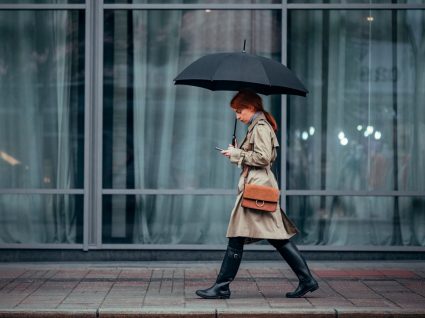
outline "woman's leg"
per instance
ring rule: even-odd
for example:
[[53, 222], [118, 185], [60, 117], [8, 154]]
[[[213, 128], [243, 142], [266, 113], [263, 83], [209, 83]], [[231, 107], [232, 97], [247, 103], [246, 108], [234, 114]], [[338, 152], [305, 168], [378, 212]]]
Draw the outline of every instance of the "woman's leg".
[[233, 238], [229, 238], [228, 246], [222, 262], [221, 268], [214, 285], [207, 289], [201, 290], [197, 290], [196, 293], [200, 297], [208, 299], [229, 298], [231, 293], [229, 287], [229, 285], [233, 280], [237, 274], [242, 257], [245, 238], [243, 237], [235, 237]]
[[305, 260], [297, 248], [296, 245], [289, 240], [275, 240], [269, 239], [268, 241], [271, 245], [275, 247], [291, 268], [299, 279], [299, 284], [295, 291], [286, 293], [286, 297], [291, 298], [296, 298], [304, 296], [308, 292], [312, 292], [318, 289], [319, 285], [312, 275]]

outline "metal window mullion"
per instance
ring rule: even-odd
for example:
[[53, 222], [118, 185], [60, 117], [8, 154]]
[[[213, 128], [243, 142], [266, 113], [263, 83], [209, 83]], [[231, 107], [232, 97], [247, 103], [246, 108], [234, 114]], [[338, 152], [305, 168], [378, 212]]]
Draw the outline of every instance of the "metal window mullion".
[[93, 46], [90, 44], [93, 43], [93, 32], [94, 28], [93, 9], [93, 2], [89, 1], [86, 5], [85, 18], [85, 95], [84, 116], [85, 120], [84, 141], [84, 207], [83, 230], [83, 250], [88, 251], [91, 224], [89, 216], [90, 211], [92, 211], [92, 180], [91, 176], [92, 166], [92, 151], [93, 131], [91, 126], [93, 115], [92, 110], [93, 98], [93, 73], [92, 69], [93, 61]]
[[[96, 2], [105, 9], [119, 10], [148, 9], [169, 10], [176, 9], [214, 9], [218, 10], [222, 9], [231, 10], [257, 10], [282, 9], [282, 4], [215, 4], [211, 3], [201, 4], [151, 4], [103, 4], [103, 1], [98, 0], [96, 1], [88, 0], [88, 5], [92, 5], [92, 2]], [[375, 3], [367, 4], [349, 4], [345, 3], [335, 4], [318, 3], [320, 4], [304, 3], [294, 3], [288, 4], [283, 0], [282, 2], [285, 8], [290, 9], [305, 9], [309, 10], [326, 9], [342, 9], [346, 10], [369, 9], [377, 10], [382, 9], [425, 9], [425, 4], [390, 4], [392, 3], [382, 4]], [[0, 4], [0, 10], [72, 10], [85, 9], [87, 4], [29, 4]]]
[[[302, 251], [325, 252], [408, 252], [425, 252], [425, 246], [389, 246], [385, 245], [377, 246], [332, 246], [326, 245], [322, 246], [316, 245], [299, 245], [298, 248]], [[226, 246], [225, 244], [208, 244], [204, 245], [198, 244], [104, 244], [102, 248], [110, 250], [151, 250], [155, 251], [170, 250], [186, 250], [190, 251], [199, 250], [206, 251], [221, 250], [225, 250]], [[0, 244], [0, 251], [3, 249], [44, 249], [49, 250], [58, 249], [62, 250], [81, 249], [83, 244], [54, 244], [50, 243], [42, 244], [9, 243], [9, 244]], [[251, 245], [245, 247], [246, 250], [259, 251], [271, 251], [274, 249], [269, 245]]]
[[[425, 252], [425, 246], [395, 246], [385, 245], [377, 246], [353, 245], [349, 246], [309, 245], [298, 245], [298, 248], [303, 251], [324, 252], [403, 252]], [[151, 250], [155, 251], [172, 250], [185, 250], [189, 251], [200, 250], [204, 251], [225, 250], [227, 245], [223, 244], [147, 244], [104, 244], [103, 248], [110, 250], [119, 250], [123, 249], [128, 250]], [[243, 250], [262, 251], [275, 250], [271, 245], [247, 245]]]
[[70, 244], [60, 243], [56, 244], [52, 243], [7, 243], [3, 244], [4, 243], [0, 244], [0, 250], [5, 249], [62, 249], [80, 249], [80, 251], [83, 247], [83, 244]]
[[213, 195], [236, 195], [238, 191], [231, 189], [204, 189], [196, 190], [174, 189], [103, 189], [101, 194], [112, 195], [206, 195], [204, 196]]
[[291, 10], [295, 9], [304, 10], [367, 10], [371, 9], [373, 10], [410, 9], [425, 9], [425, 4], [365, 4], [345, 4], [288, 4], [287, 8]]
[[93, 110], [94, 117], [93, 122], [93, 135], [94, 133], [93, 148], [94, 152], [93, 157], [93, 199], [93, 204], [92, 208], [93, 218], [93, 224], [92, 228], [94, 236], [94, 242], [91, 242], [98, 248], [100, 248], [102, 243], [102, 172], [103, 128], [103, 40], [104, 22], [103, 9], [104, 7], [103, 0], [93, 1], [94, 37], [93, 44], [94, 42], [93, 63], [94, 68], [93, 85], [94, 89]]
[[261, 10], [280, 9], [282, 8], [281, 4], [219, 4], [208, 3], [204, 4], [105, 4], [103, 9], [114, 10], [201, 10], [205, 9], [218, 10]]
[[84, 189], [40, 189], [34, 188], [16, 189], [13, 188], [9, 189], [0, 189], [0, 195], [10, 194], [14, 195], [18, 195], [45, 194], [49, 194], [54, 195], [63, 194], [67, 195], [84, 194]]
[[[286, 169], [287, 155], [287, 103], [287, 96], [282, 94], [281, 99], [281, 121], [280, 125], [281, 129], [281, 154], [280, 167], [281, 175], [280, 179], [281, 195], [281, 206], [286, 211], [286, 204], [287, 200], [286, 191], [287, 184], [286, 186], [287, 173]], [[281, 33], [282, 33], [281, 40], [281, 62], [285, 65], [287, 65], [287, 45], [288, 17], [287, 0], [282, 0], [282, 6]]]
[[351, 191], [329, 190], [286, 190], [286, 195], [289, 196], [371, 196], [392, 197], [396, 196], [403, 197], [425, 197], [425, 192], [421, 191]]
[[0, 10], [84, 10], [87, 6], [84, 4], [0, 4]]
[[[150, 250], [158, 251], [165, 250], [198, 250], [202, 251], [209, 250], [226, 250], [226, 244], [164, 244], [104, 244], [103, 248], [112, 250], [119, 249], [127, 249]], [[248, 245], [244, 247], [244, 250], [273, 250], [274, 248], [269, 245]]]
[[[233, 196], [237, 194], [236, 190], [228, 189], [206, 189], [196, 190], [174, 189], [104, 189], [100, 192], [104, 195], [177, 195], [181, 196], [192, 195], [215, 196]], [[282, 195], [287, 196], [386, 196], [425, 197], [425, 192], [421, 191], [362, 191], [340, 190], [288, 190], [283, 184], [282, 189]]]

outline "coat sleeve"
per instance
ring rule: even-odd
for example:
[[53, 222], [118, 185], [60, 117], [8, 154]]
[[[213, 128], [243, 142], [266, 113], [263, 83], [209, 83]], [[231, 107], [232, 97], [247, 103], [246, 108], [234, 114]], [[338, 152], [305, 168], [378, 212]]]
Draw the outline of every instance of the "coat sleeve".
[[251, 138], [246, 142], [253, 144], [253, 151], [245, 151], [241, 149], [235, 148], [231, 148], [231, 152], [230, 161], [239, 165], [240, 167], [243, 163], [244, 165], [255, 166], [260, 167], [269, 165], [272, 159], [272, 153], [273, 149], [272, 138], [271, 134], [270, 129], [266, 124], [259, 123], [254, 127]]

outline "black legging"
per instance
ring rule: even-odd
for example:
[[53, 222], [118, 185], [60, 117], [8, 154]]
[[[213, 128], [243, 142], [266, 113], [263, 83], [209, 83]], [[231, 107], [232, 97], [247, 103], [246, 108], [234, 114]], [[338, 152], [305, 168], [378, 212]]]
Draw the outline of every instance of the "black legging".
[[[228, 246], [235, 249], [239, 250], [243, 250], [244, 246], [245, 237], [233, 237], [229, 238]], [[290, 241], [286, 239], [281, 240], [275, 239], [267, 239], [268, 242], [274, 247], [279, 250], [279, 248], [280, 248]]]

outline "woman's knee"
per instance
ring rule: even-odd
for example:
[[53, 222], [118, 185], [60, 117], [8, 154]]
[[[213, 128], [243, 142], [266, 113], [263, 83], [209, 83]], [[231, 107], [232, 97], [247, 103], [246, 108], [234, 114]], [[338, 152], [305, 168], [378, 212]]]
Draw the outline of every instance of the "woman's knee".
[[269, 239], [267, 240], [274, 248], [278, 249], [282, 247], [288, 243], [290, 241], [287, 239]]
[[235, 249], [239, 250], [243, 250], [245, 239], [244, 237], [233, 237], [229, 238], [228, 246]]

